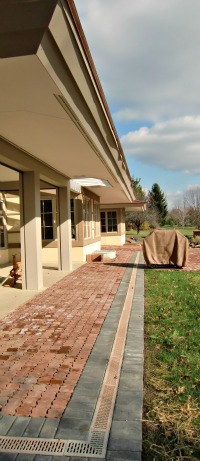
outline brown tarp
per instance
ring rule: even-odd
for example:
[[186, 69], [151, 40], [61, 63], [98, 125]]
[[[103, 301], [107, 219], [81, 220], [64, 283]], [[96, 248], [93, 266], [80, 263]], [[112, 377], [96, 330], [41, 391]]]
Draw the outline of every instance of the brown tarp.
[[188, 253], [188, 242], [187, 238], [183, 236], [181, 232], [174, 230], [153, 230], [143, 241], [143, 253], [145, 261], [147, 265], [173, 265], [182, 267], [187, 265]]

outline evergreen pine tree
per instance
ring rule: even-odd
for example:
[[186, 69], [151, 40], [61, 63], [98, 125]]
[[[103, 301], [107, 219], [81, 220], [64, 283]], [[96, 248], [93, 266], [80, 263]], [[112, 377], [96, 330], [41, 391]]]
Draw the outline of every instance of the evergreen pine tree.
[[135, 194], [136, 199], [139, 200], [145, 200], [145, 193], [142, 188], [141, 183], [140, 185], [141, 178], [134, 178], [134, 176], [132, 176], [131, 179], [131, 184]]
[[157, 183], [154, 183], [150, 192], [149, 193], [148, 198], [149, 206], [156, 210], [158, 214], [160, 224], [164, 226], [166, 216], [167, 216], [168, 211], [167, 206], [167, 202], [166, 198], [164, 194], [161, 190], [160, 187]]

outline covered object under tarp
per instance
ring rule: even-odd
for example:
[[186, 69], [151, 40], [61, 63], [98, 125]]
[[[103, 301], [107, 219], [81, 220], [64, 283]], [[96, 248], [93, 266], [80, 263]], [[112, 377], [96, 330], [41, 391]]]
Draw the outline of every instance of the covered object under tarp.
[[145, 261], [147, 265], [172, 265], [180, 267], [187, 265], [188, 253], [188, 242], [187, 238], [183, 236], [181, 232], [171, 229], [173, 230], [155, 230], [146, 237], [143, 242], [143, 253]]

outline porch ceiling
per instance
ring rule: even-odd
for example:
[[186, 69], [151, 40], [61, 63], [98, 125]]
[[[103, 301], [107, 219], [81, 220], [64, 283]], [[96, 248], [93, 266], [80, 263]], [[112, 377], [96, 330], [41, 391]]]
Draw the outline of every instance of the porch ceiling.
[[36, 56], [29, 56], [25, 57], [5, 59], [0, 62], [0, 91], [1, 109], [0, 116], [1, 136], [18, 146], [34, 157], [47, 164], [67, 177], [74, 177], [95, 176], [98, 170], [101, 177], [107, 174], [104, 167], [84, 137], [54, 96], [60, 93], [57, 87], [48, 74]]
[[[3, 3], [7, 29], [1, 39], [4, 44], [3, 57], [0, 62], [0, 99], [1, 103], [0, 120], [0, 137], [24, 151], [27, 155], [47, 166], [67, 179], [90, 177], [108, 181], [111, 187], [96, 187], [89, 188], [99, 195], [103, 203], [132, 201], [134, 197], [130, 184], [130, 177], [122, 158], [118, 149], [118, 142], [113, 131], [97, 88], [91, 75], [78, 39], [73, 29], [74, 38], [69, 38], [72, 33], [68, 21], [68, 12], [62, 8], [60, 4], [53, 0], [49, 4], [49, 9], [45, 10], [47, 4], [44, 0], [30, 1], [31, 5], [35, 7], [35, 25], [38, 21], [41, 31], [34, 43], [33, 49], [29, 51], [25, 43], [29, 36], [32, 29], [31, 22], [26, 22], [27, 30], [21, 22], [12, 24], [12, 15], [8, 16], [10, 0]], [[12, 166], [7, 160], [3, 150], [0, 150], [0, 162], [8, 166]], [[19, 29], [24, 31], [14, 53], [12, 49], [15, 38], [19, 39]], [[27, 13], [26, 2], [22, 0], [19, 4]], [[23, 166], [20, 162], [18, 168], [16, 155], [15, 163], [18, 170], [23, 172]], [[43, 18], [41, 23], [41, 13], [37, 7], [42, 7]], [[6, 42], [8, 35], [12, 37], [10, 43]], [[0, 168], [0, 179], [3, 172]], [[8, 53], [6, 58], [6, 46]], [[14, 28], [18, 27], [17, 33]]]

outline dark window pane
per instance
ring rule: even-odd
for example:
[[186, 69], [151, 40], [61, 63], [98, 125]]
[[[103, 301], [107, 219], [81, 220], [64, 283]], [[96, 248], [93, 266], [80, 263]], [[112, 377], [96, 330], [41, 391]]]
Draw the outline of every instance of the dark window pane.
[[43, 203], [44, 201], [43, 209], [45, 213], [48, 212], [52, 213], [52, 200], [44, 200]]
[[53, 228], [51, 227], [45, 227], [45, 235], [44, 239], [47, 240], [52, 240], [53, 238]]
[[108, 232], [116, 232], [117, 230], [117, 225], [113, 224], [109, 226], [108, 224]]
[[74, 209], [74, 199], [70, 199], [71, 205], [71, 211], [75, 210]]
[[46, 226], [52, 226], [53, 222], [52, 224], [52, 215], [51, 213], [47, 214], [49, 213], [45, 214], [44, 213], [43, 220], [43, 225]]
[[75, 199], [71, 198], [73, 199], [70, 199], [71, 205], [71, 233], [72, 239], [76, 239], [76, 231], [75, 214]]
[[4, 228], [3, 219], [4, 218], [0, 217], [0, 247], [4, 247], [5, 245], [4, 232]]
[[107, 215], [108, 217], [108, 232], [116, 232], [117, 230], [117, 215], [116, 211], [109, 211]]
[[105, 234], [106, 230], [106, 219], [105, 212], [101, 212], [100, 214], [101, 224], [101, 230], [102, 234], [104, 232]]
[[76, 230], [75, 226], [72, 226], [71, 229], [71, 235], [72, 239], [76, 239]]

